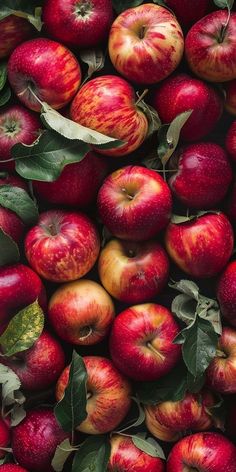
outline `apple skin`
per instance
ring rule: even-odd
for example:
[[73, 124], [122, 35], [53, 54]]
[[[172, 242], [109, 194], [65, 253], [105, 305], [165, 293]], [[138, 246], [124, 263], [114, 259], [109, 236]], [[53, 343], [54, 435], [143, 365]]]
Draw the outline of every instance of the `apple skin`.
[[166, 472], [218, 472], [220, 471], [235, 472], [236, 468], [236, 448], [230, 441], [221, 434], [210, 432], [204, 432], [202, 433], [198, 433], [185, 437], [176, 444], [174, 446], [168, 458]]
[[213, 87], [202, 81], [192, 77], [187, 74], [181, 73], [167, 79], [158, 87], [153, 96], [152, 105], [157, 111], [162, 123], [170, 123], [177, 115], [190, 110], [194, 110], [181, 131], [181, 139], [187, 142], [197, 141], [201, 139], [211, 132], [222, 115], [223, 109], [223, 100], [220, 95]]
[[91, 80], [80, 88], [71, 105], [70, 114], [72, 120], [82, 125], [90, 128], [104, 134], [124, 141], [124, 144], [117, 148], [98, 151], [105, 155], [114, 156], [122, 156], [130, 153], [138, 148], [143, 142], [146, 137], [148, 130], [148, 121], [142, 110], [135, 105], [135, 94], [133, 89], [130, 84], [120, 77], [113, 75], [105, 75]]
[[62, 205], [68, 207], [85, 208], [92, 204], [96, 199], [99, 188], [107, 173], [107, 165], [105, 160], [101, 156], [97, 156], [94, 152], [89, 152], [83, 159], [81, 162], [67, 165], [63, 170], [59, 178], [53, 182], [47, 182], [33, 181], [33, 188], [36, 194], [41, 200], [54, 205]]
[[216, 144], [207, 142], [209, 143], [200, 143], [188, 145], [178, 149], [174, 156], [171, 158], [169, 168], [179, 169], [171, 175], [168, 183], [174, 195], [185, 205], [191, 208], [201, 209], [211, 208], [220, 203], [225, 196], [228, 190], [233, 177], [233, 173], [231, 167], [227, 154], [222, 147]]
[[[88, 375], [87, 386], [88, 397], [86, 409], [88, 414], [86, 419], [76, 428], [80, 432], [88, 434], [102, 434], [114, 430], [125, 417], [128, 412], [131, 405], [131, 387], [128, 381], [114, 366], [110, 360], [103, 357], [93, 356], [87, 356], [83, 358]], [[69, 366], [64, 369], [57, 383], [56, 390], [56, 398], [58, 402], [62, 398], [69, 379]]]
[[210, 429], [213, 425], [213, 417], [206, 409], [214, 406], [215, 402], [213, 395], [208, 391], [205, 390], [196, 394], [186, 393], [184, 398], [178, 402], [167, 401], [154, 405], [150, 405], [145, 407], [146, 426], [153, 436], [163, 441], [170, 442], [174, 442], [179, 440], [187, 430], [196, 431], [202, 431]]
[[232, 11], [230, 18], [224, 37], [221, 41], [221, 36], [222, 26], [227, 23], [228, 12], [225, 10], [218, 10], [206, 16], [197, 22], [189, 31], [185, 40], [185, 53], [190, 68], [196, 75], [205, 80], [212, 82], [223, 82], [233, 80], [236, 76], [236, 58], [235, 54], [236, 42], [236, 13]]
[[108, 176], [104, 181], [98, 193], [97, 205], [98, 211], [103, 222], [111, 233], [115, 236], [121, 239], [136, 241], [143, 241], [151, 239], [159, 232], [166, 227], [170, 219], [172, 207], [172, 199], [170, 189], [162, 177], [156, 172], [140, 166], [126, 166], [117, 170]]
[[57, 289], [52, 296], [49, 302], [48, 312], [49, 320], [54, 330], [60, 338], [72, 344], [83, 345], [93, 345], [103, 340], [107, 335], [115, 314], [114, 304], [111, 298], [101, 285], [93, 281], [84, 279], [66, 284]]
[[232, 255], [234, 242], [233, 229], [228, 219], [223, 213], [219, 212], [218, 214], [208, 214], [201, 216], [196, 219], [183, 223], [178, 224], [170, 223], [166, 232], [165, 239], [167, 252], [176, 265], [185, 272], [193, 277], [200, 278], [204, 278], [213, 277], [223, 270]]
[[4, 464], [0, 466], [0, 471], [3, 472], [29, 472], [26, 469], [21, 467], [21, 466], [15, 464], [7, 463], [9, 464]]
[[79, 212], [72, 212], [60, 210], [50, 210], [40, 215], [37, 225], [31, 228], [27, 234], [25, 240], [25, 253], [29, 263], [38, 274], [48, 280], [56, 282], [65, 282], [74, 280], [82, 277], [93, 267], [99, 254], [100, 246], [99, 236], [96, 228], [92, 221], [84, 214]]
[[231, 261], [226, 267], [224, 271], [221, 275], [218, 283], [217, 290], [217, 297], [220, 307], [221, 313], [228, 323], [236, 328], [236, 261]]
[[98, 264], [98, 271], [100, 280], [107, 291], [115, 298], [119, 300], [130, 304], [148, 301], [160, 293], [167, 283], [169, 274], [169, 261], [166, 253], [159, 243], [155, 241], [149, 241], [140, 243], [113, 239], [107, 243], [100, 253]]
[[212, 10], [212, 4], [211, 0], [194, 0], [194, 8], [192, 3], [187, 0], [166, 0], [165, 2], [168, 7], [173, 10], [179, 22], [184, 29], [189, 29], [190, 26], [194, 24]]
[[33, 36], [34, 32], [34, 29], [30, 23], [25, 19], [14, 15], [10, 15], [0, 21], [0, 59], [8, 57], [11, 53], [19, 44]]
[[69, 46], [74, 46], [80, 48], [91, 48], [96, 47], [107, 38], [113, 18], [112, 4], [111, 0], [96, 0], [96, 2], [85, 0], [45, 0], [43, 8], [43, 20], [47, 33], [53, 38]]
[[64, 432], [58, 423], [52, 410], [44, 408], [28, 411], [22, 422], [12, 429], [12, 447], [14, 457], [21, 466], [26, 468], [35, 472], [54, 472], [51, 464], [56, 448], [63, 440], [69, 437], [69, 434]]
[[[0, 448], [7, 448], [10, 442], [10, 425], [8, 419], [9, 418], [2, 419], [4, 418], [0, 417]], [[5, 451], [0, 449], [0, 459], [2, 459], [8, 453]]]
[[79, 63], [71, 51], [59, 43], [46, 38], [37, 38], [25, 42], [16, 48], [10, 57], [8, 64], [8, 78], [11, 86], [16, 95], [23, 104], [32, 110], [40, 112], [41, 105], [28, 88], [29, 84], [39, 99], [48, 103], [53, 109], [60, 109], [70, 102], [77, 91], [81, 81], [81, 72]]
[[234, 121], [233, 121], [227, 133], [226, 138], [226, 143], [225, 143], [227, 151], [233, 162], [236, 162], [236, 120]]
[[229, 327], [224, 327], [221, 336], [219, 340], [217, 353], [215, 358], [211, 362], [207, 370], [207, 385], [211, 388], [220, 393], [227, 394], [231, 394], [236, 393], [236, 330]]
[[111, 357], [115, 365], [122, 373], [135, 380], [140, 381], [147, 381], [156, 380], [165, 375], [176, 365], [180, 358], [181, 352], [180, 346], [172, 343], [179, 331], [179, 327], [170, 311], [163, 306], [151, 303], [147, 303], [130, 307], [120, 313], [115, 319], [111, 331], [109, 343]]
[[170, 75], [178, 66], [182, 58], [184, 47], [184, 42], [183, 33], [177, 20], [171, 12], [160, 6], [149, 3], [133, 8], [127, 9], [116, 18], [110, 30], [108, 46], [110, 58], [116, 70], [123, 76], [129, 80], [141, 84], [150, 84], [158, 82]]
[[142, 451], [135, 446], [130, 437], [125, 437], [117, 434], [112, 436], [110, 441], [111, 443], [111, 452], [110, 459], [108, 465], [108, 472], [115, 472], [118, 470], [124, 472], [130, 472], [132, 469], [132, 472], [164, 472], [165, 468], [164, 463], [160, 458], [153, 457]]
[[236, 116], [236, 79], [233, 80], [228, 82], [224, 84], [224, 89], [226, 94], [225, 105], [225, 109], [231, 114], [235, 116]]

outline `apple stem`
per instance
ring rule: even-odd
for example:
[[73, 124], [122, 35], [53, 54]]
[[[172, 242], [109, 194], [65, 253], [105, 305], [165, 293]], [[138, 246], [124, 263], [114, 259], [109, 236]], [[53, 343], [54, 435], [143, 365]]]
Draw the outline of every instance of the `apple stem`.
[[37, 101], [39, 102], [42, 107], [43, 105], [43, 103], [38, 97], [33, 90], [31, 86], [32, 85], [28, 85], [27, 89], [28, 87], [28, 89], [36, 100]]
[[226, 31], [230, 20], [231, 15], [231, 11], [229, 6], [228, 8], [228, 16], [225, 24], [222, 24], [222, 25], [218, 41], [219, 41], [220, 44], [223, 43], [223, 42], [225, 38]]
[[138, 95], [138, 98], [136, 102], [135, 103], [136, 106], [140, 103], [147, 94], [149, 90], [150, 89], [145, 89], [139, 97]]
[[222, 358], [227, 358], [227, 355], [221, 350], [217, 349], [216, 352], [216, 356]]
[[[93, 332], [93, 331], [92, 327], [88, 326], [86, 326], [81, 329], [81, 334], [82, 334], [79, 339], [82, 340], [84, 340], [91, 336], [91, 335]], [[85, 333], [83, 336], [83, 332]]]
[[148, 342], [147, 345], [148, 348], [153, 352], [163, 361], [165, 360], [165, 356], [163, 356], [160, 352], [156, 350], [150, 342]]

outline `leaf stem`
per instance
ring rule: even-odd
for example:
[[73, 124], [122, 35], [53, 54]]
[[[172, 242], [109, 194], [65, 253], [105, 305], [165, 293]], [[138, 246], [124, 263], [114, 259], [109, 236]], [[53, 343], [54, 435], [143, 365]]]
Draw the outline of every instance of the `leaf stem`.
[[149, 90], [150, 89], [145, 89], [139, 97], [138, 95], [138, 98], [136, 102], [135, 103], [136, 106], [140, 103], [147, 94]]

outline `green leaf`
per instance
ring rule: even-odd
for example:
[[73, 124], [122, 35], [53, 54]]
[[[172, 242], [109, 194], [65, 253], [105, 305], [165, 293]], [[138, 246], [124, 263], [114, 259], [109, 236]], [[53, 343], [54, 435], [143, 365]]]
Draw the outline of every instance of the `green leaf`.
[[153, 3], [158, 5], [161, 6], [166, 7], [166, 3], [165, 0], [153, 0]]
[[79, 162], [83, 159], [90, 149], [89, 145], [82, 142], [69, 140], [64, 138], [53, 131], [46, 131], [31, 145], [25, 145], [20, 143], [13, 146], [11, 153], [15, 159], [16, 171], [23, 177], [30, 180], [37, 180], [50, 182], [56, 180], [60, 175], [64, 167], [68, 164]]
[[110, 442], [107, 436], [100, 435], [98, 436], [92, 436], [85, 440], [85, 441], [75, 455], [73, 462], [72, 468], [72, 472], [102, 472], [106, 471], [110, 456], [110, 451], [111, 449]]
[[10, 100], [11, 96], [11, 90], [9, 86], [7, 84], [3, 89], [1, 93], [0, 94], [0, 106], [3, 106]]
[[11, 405], [15, 403], [16, 399], [16, 393], [19, 392], [19, 391], [21, 384], [19, 377], [8, 367], [2, 364], [0, 364], [0, 383], [2, 386], [2, 405], [3, 407]]
[[73, 451], [77, 450], [77, 447], [72, 447], [68, 438], [60, 443], [57, 447], [53, 458], [51, 464], [53, 468], [56, 472], [62, 472], [66, 461]]
[[0, 205], [11, 210], [16, 213], [19, 217], [25, 224], [30, 225], [36, 223], [39, 215], [38, 210], [36, 205], [29, 195], [24, 189], [10, 185], [2, 185], [0, 188]]
[[190, 110], [177, 115], [166, 130], [164, 127], [162, 133], [159, 137], [159, 141], [161, 141], [158, 148], [158, 153], [161, 159], [163, 166], [165, 167], [171, 156], [174, 152], [178, 144], [181, 130], [191, 115], [194, 110]]
[[146, 138], [146, 139], [153, 135], [154, 133], [158, 131], [161, 126], [161, 121], [157, 112], [151, 105], [146, 104], [144, 100], [141, 100], [138, 104], [137, 106], [142, 109], [142, 110], [145, 114], [148, 120], [148, 132]]
[[86, 407], [87, 401], [87, 392], [86, 388], [87, 378], [87, 372], [84, 363], [83, 358], [73, 350], [72, 362], [70, 367], [69, 380], [63, 398], [55, 405], [54, 412], [58, 421], [61, 425], [64, 431], [69, 432], [74, 430], [80, 423], [86, 419], [87, 415]]
[[113, 7], [118, 14], [128, 9], [128, 8], [132, 8], [141, 5], [143, 2], [143, 0], [112, 0], [112, 3]]
[[18, 247], [14, 240], [8, 235], [0, 228], [0, 266], [9, 265], [19, 261], [20, 257], [20, 255]]
[[178, 291], [182, 293], [183, 294], [187, 295], [197, 301], [199, 300], [199, 288], [196, 283], [190, 280], [185, 279], [181, 279], [180, 281], [172, 283], [169, 284], [169, 287]]
[[132, 435], [131, 437], [132, 441], [137, 448], [149, 455], [153, 457], [157, 457], [165, 460], [165, 455], [163, 450], [159, 444], [152, 438], [148, 438], [146, 433], [139, 433], [136, 435]]
[[40, 4], [43, 3], [39, 0], [31, 0], [30, 2], [27, 0], [3, 0], [0, 9], [0, 20], [1, 20], [10, 15], [15, 15], [26, 19], [40, 32], [42, 27], [41, 15], [41, 11]]
[[216, 401], [216, 402], [213, 406], [206, 408], [207, 412], [212, 416], [213, 416], [213, 419], [215, 427], [220, 429], [225, 432], [225, 427], [226, 417], [227, 413], [226, 404], [223, 398], [219, 393], [215, 392], [214, 394]]
[[[26, 415], [26, 410], [25, 410], [23, 405], [18, 403], [16, 403], [13, 408], [11, 412], [11, 427], [17, 426], [25, 417]], [[24, 396], [24, 400], [25, 402], [25, 398]]]
[[0, 343], [4, 356], [11, 356], [18, 353], [26, 350], [30, 348], [40, 336], [43, 330], [44, 324], [44, 315], [42, 310], [37, 301], [23, 309], [19, 312], [12, 318], [3, 334], [0, 337]]
[[187, 390], [192, 393], [198, 393], [203, 387], [206, 381], [205, 374], [202, 374], [197, 377], [195, 377], [189, 372], [187, 372]]
[[0, 91], [2, 90], [6, 83], [7, 77], [7, 64], [6, 62], [2, 62], [1, 64], [0, 62]]
[[227, 9], [231, 10], [234, 4], [234, 0], [213, 0], [216, 6], [223, 9], [225, 8], [229, 8]]
[[88, 65], [87, 75], [85, 79], [83, 80], [83, 84], [97, 71], [101, 70], [104, 66], [105, 61], [105, 57], [103, 51], [100, 49], [86, 49], [79, 52], [79, 56], [82, 61], [86, 64]]
[[118, 430], [115, 432], [119, 433], [119, 434], [132, 428], [135, 428], [139, 426], [144, 423], [145, 419], [145, 413], [143, 408], [140, 404], [139, 400], [135, 397], [132, 397], [133, 402], [134, 401], [138, 408], [138, 418], [134, 420], [130, 419], [129, 422], [129, 424], [125, 426], [120, 426]]

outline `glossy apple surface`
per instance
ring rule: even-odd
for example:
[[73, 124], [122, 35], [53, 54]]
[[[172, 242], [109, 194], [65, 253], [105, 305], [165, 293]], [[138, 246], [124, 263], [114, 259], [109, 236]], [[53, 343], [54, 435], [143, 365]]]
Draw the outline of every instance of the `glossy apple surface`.
[[200, 19], [210, 12], [212, 8], [212, 4], [211, 0], [194, 0], [194, 6], [191, 1], [187, 0], [166, 0], [166, 4], [175, 14], [181, 26], [187, 29], [194, 24]]
[[110, 156], [122, 156], [130, 153], [138, 148], [142, 143], [147, 135], [148, 127], [148, 121], [142, 110], [135, 105], [135, 95], [134, 90], [129, 83], [120, 77], [113, 75], [105, 75], [91, 80], [80, 88], [72, 103], [70, 113], [72, 120], [82, 125], [112, 137], [119, 139], [125, 143], [118, 148], [106, 150], [101, 150], [102, 153]]
[[[10, 442], [11, 437], [10, 436], [10, 426], [8, 422], [8, 419], [0, 417], [0, 448], [7, 448]], [[2, 458], [6, 455], [6, 451], [3, 450], [5, 449], [0, 449], [0, 458]]]
[[236, 161], [236, 120], [234, 121], [233, 121], [227, 133], [226, 137], [226, 141], [225, 145], [229, 155], [234, 162]]
[[172, 201], [170, 189], [162, 177], [156, 172], [140, 166], [126, 166], [110, 174], [104, 181], [98, 193], [97, 206], [102, 221], [112, 234], [121, 239], [137, 241], [144, 241], [152, 238], [168, 224], [170, 218], [172, 207]]
[[[40, 112], [41, 108], [41, 103], [35, 98], [34, 94], [42, 101], [47, 102], [52, 108], [59, 109], [69, 103], [77, 91], [81, 81], [81, 72], [79, 63], [71, 51], [61, 44], [46, 38], [38, 38], [25, 42], [16, 48], [9, 59], [8, 66], [8, 76], [10, 84], [17, 97], [24, 105], [32, 110]], [[30, 89], [35, 93], [33, 94]]]
[[3, 472], [29, 472], [26, 469], [21, 467], [21, 466], [14, 464], [9, 463], [7, 464], [0, 465], [0, 471]]
[[165, 375], [175, 366], [180, 357], [180, 346], [172, 343], [179, 331], [178, 326], [173, 316], [169, 310], [163, 306], [151, 303], [147, 303], [130, 307], [120, 313], [115, 319], [112, 328], [109, 342], [111, 358], [118, 369], [132, 379], [140, 381], [156, 380]]
[[209, 387], [220, 393], [232, 394], [236, 392], [236, 330], [228, 327], [224, 327], [221, 336], [219, 340], [218, 347], [215, 358], [211, 362], [207, 370], [207, 382]]
[[93, 223], [85, 214], [77, 212], [68, 212], [61, 210], [50, 210], [40, 215], [37, 225], [30, 229], [26, 236], [25, 243], [25, 254], [30, 264], [37, 273], [46, 279], [57, 282], [64, 282], [77, 279], [85, 275], [94, 265], [98, 256], [100, 248], [100, 243], [97, 229]]
[[224, 317], [232, 326], [236, 327], [236, 261], [231, 261], [226, 267], [223, 273], [221, 274], [217, 288], [217, 298], [219, 302], [220, 306], [221, 313]]
[[[87, 404], [86, 409], [88, 414], [86, 419], [78, 426], [77, 430], [87, 434], [102, 434], [114, 430], [125, 417], [128, 412], [131, 405], [131, 386], [124, 376], [116, 369], [111, 361], [103, 357], [93, 356], [87, 356], [83, 358], [88, 375], [87, 386]], [[56, 390], [56, 398], [58, 402], [61, 399], [68, 382], [69, 376], [69, 367], [67, 367], [61, 375], [57, 383]]]
[[235, 116], [236, 114], [236, 79], [224, 84], [224, 89], [226, 94], [225, 107], [227, 111], [231, 114]]
[[137, 7], [126, 10], [116, 18], [110, 30], [108, 47], [111, 61], [118, 72], [130, 81], [145, 84], [150, 84], [158, 82], [170, 75], [177, 67], [181, 60], [184, 47], [184, 42], [182, 30], [175, 16], [168, 10], [160, 6], [149, 3]]
[[30, 23], [25, 19], [15, 15], [10, 15], [0, 20], [0, 59], [8, 57], [11, 53], [19, 44], [33, 36], [34, 29]]

